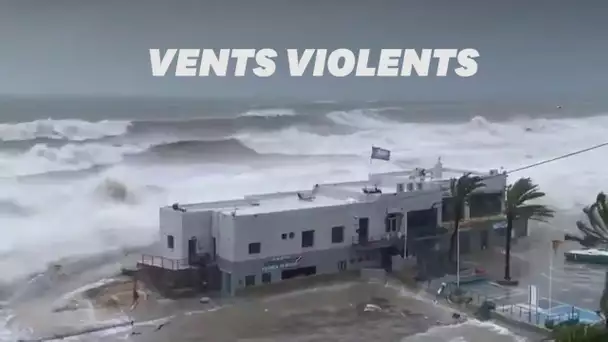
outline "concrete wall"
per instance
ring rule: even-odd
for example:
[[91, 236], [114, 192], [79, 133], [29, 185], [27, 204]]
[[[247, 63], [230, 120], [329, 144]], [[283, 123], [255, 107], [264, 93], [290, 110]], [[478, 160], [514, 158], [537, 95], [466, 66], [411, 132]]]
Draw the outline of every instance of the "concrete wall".
[[221, 213], [214, 212], [212, 216], [212, 235], [216, 240], [216, 257], [232, 263], [236, 260], [235, 249], [235, 217]]
[[[308, 252], [347, 247], [352, 245], [353, 239], [357, 236], [358, 218], [369, 217], [369, 239], [379, 238], [385, 235], [385, 219], [388, 212], [395, 212], [406, 213], [413, 210], [422, 210], [427, 209], [440, 200], [440, 191], [434, 191], [426, 194], [413, 196], [409, 193], [388, 194], [383, 195], [374, 202], [364, 203], [347, 204], [340, 206], [314, 208], [256, 215], [238, 216], [234, 218], [235, 224], [234, 259], [226, 257], [220, 252], [220, 257], [236, 262], [247, 261], [256, 259]], [[314, 245], [310, 247], [302, 247], [302, 231], [315, 230]], [[340, 243], [332, 243], [331, 239], [332, 227], [344, 226], [344, 240]], [[248, 250], [249, 243], [261, 242], [261, 254], [249, 255]], [[400, 229], [402, 233], [406, 232], [407, 222], [405, 219]], [[294, 238], [289, 238], [289, 233], [294, 233]], [[282, 238], [282, 234], [287, 234], [287, 239]]]
[[[315, 266], [317, 275], [330, 274], [351, 271], [371, 267], [380, 267], [380, 254], [377, 250], [362, 254], [357, 253], [351, 246], [346, 247], [296, 253], [289, 254], [288, 257], [302, 257], [295, 268]], [[231, 273], [231, 293], [235, 293], [238, 290], [245, 287], [245, 277], [249, 275], [255, 276], [255, 285], [262, 285], [262, 273], [269, 273], [271, 278], [271, 283], [273, 283], [281, 281], [283, 269], [264, 269], [268, 262], [276, 258], [268, 257], [263, 259], [254, 259], [237, 263], [229, 262], [220, 258], [218, 261], [218, 266], [222, 272]], [[346, 264], [346, 269], [341, 270], [338, 265], [342, 262]]]
[[186, 212], [182, 213], [182, 233], [183, 238], [180, 242], [185, 253], [184, 258], [188, 257], [188, 240], [195, 238], [197, 241], [197, 254], [212, 253], [212, 226], [213, 222], [212, 220], [213, 212], [209, 211], [194, 211], [190, 212]]
[[[385, 235], [385, 219], [387, 212], [399, 212], [406, 213], [413, 210], [424, 210], [441, 200], [441, 193], [437, 190], [423, 195], [418, 194], [412, 198], [412, 193], [387, 194], [370, 203], [357, 203], [334, 207], [311, 208], [304, 210], [297, 210], [266, 214], [239, 216], [218, 215], [217, 233], [213, 232], [218, 239], [218, 266], [222, 272], [230, 274], [230, 293], [245, 286], [245, 277], [249, 275], [255, 276], [255, 285], [262, 285], [262, 273], [270, 273], [271, 282], [280, 281], [283, 269], [264, 269], [268, 262], [279, 257], [300, 257], [298, 264], [290, 268], [315, 266], [317, 274], [328, 274], [364, 268], [381, 266], [380, 250], [357, 251], [352, 245], [356, 232], [358, 217], [369, 217], [369, 239]], [[301, 247], [302, 238], [301, 231], [315, 230], [314, 246], [310, 247]], [[340, 243], [331, 243], [331, 231], [333, 226], [344, 226], [344, 240]], [[259, 254], [249, 255], [248, 248], [251, 242], [261, 242], [261, 250]], [[405, 219], [400, 231], [405, 233], [407, 223]], [[287, 234], [287, 238], [283, 239], [281, 234]], [[347, 267], [340, 269], [339, 263]], [[235, 239], [230, 242], [231, 235]], [[288, 237], [293, 232], [293, 238]]]
[[[158, 248], [158, 254], [159, 256], [171, 259], [182, 259], [187, 257], [187, 243], [185, 250], [182, 241], [186, 240], [182, 232], [182, 212], [174, 210], [170, 208], [162, 207], [159, 211], [160, 244]], [[167, 236], [173, 236], [174, 240], [174, 248], [170, 249], [167, 244]]]

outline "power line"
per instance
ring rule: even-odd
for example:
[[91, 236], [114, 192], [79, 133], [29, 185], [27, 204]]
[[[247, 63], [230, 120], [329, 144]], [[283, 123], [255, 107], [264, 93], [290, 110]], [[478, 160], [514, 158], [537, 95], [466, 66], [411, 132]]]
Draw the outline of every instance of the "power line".
[[[608, 146], [608, 141], [603, 143], [597, 144], [590, 147], [579, 150], [565, 154], [552, 158], [544, 160], [531, 164], [498, 174], [485, 176], [482, 178], [487, 179], [501, 176], [505, 174], [509, 174], [520, 171], [528, 169], [555, 161], [568, 158], [583, 153], [603, 147]], [[423, 193], [414, 194], [407, 199], [427, 195]]]
[[608, 142], [603, 143], [599, 144], [583, 149], [579, 150], [556, 157], [538, 162], [505, 172], [508, 174], [528, 169], [545, 164], [555, 161], [567, 158], [593, 150], [603, 147], [608, 146]]

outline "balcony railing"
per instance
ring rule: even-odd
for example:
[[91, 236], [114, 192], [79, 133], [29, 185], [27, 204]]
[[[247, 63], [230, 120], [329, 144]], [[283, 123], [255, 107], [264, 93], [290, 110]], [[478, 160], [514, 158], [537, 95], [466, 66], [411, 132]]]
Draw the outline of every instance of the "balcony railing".
[[147, 255], [142, 255], [140, 263], [144, 265], [160, 267], [165, 269], [178, 270], [190, 268], [191, 266], [188, 258], [178, 259], [174, 259], [161, 256], [151, 255]]
[[395, 232], [386, 233], [379, 235], [368, 237], [367, 238], [358, 236], [353, 237], [353, 245], [361, 247], [376, 248], [388, 247], [392, 245], [401, 238], [405, 237], [403, 233]]

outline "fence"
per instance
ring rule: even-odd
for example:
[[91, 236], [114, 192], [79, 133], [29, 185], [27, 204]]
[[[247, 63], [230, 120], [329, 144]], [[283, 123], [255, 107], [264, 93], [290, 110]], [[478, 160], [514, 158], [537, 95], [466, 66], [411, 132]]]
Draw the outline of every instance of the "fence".
[[[581, 319], [589, 323], [589, 321], [599, 321], [599, 316], [595, 319], [590, 319], [589, 310], [581, 309], [571, 305], [563, 304], [548, 308], [543, 308], [539, 306], [534, 306], [524, 303], [508, 303], [513, 299], [509, 296], [502, 296], [498, 297], [485, 294], [468, 289], [465, 289], [463, 295], [465, 297], [464, 304], [480, 307], [486, 302], [493, 302], [496, 306], [494, 312], [508, 319], [544, 328], [547, 321], [551, 321], [553, 324], [557, 324], [568, 321]], [[448, 297], [451, 295], [456, 287], [449, 283], [444, 294]]]

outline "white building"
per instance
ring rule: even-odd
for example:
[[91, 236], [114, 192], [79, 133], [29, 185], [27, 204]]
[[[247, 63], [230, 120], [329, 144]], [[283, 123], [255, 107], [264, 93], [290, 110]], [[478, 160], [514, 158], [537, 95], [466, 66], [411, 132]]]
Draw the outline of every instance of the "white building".
[[[153, 258], [147, 256], [141, 264], [179, 271], [196, 267], [213, 267], [219, 269], [221, 275], [217, 282], [225, 293], [234, 294], [239, 288], [274, 282], [300, 275], [324, 274], [365, 267], [390, 267], [393, 255], [414, 256], [410, 242], [416, 237], [435, 234], [444, 221], [449, 221], [449, 210], [442, 204], [449, 200], [449, 179], [471, 171], [446, 169], [439, 162], [432, 170], [416, 170], [370, 175], [369, 179], [363, 181], [313, 185], [309, 190], [248, 196], [239, 200], [167, 206], [160, 209], [160, 224], [161, 246]], [[465, 218], [498, 215], [502, 212], [506, 175], [494, 171], [486, 173], [472, 173], [484, 177], [485, 186], [476, 194], [482, 201], [471, 200], [471, 208], [465, 209]], [[487, 246], [490, 242], [487, 235], [479, 244]], [[485, 226], [492, 230], [491, 226], [486, 219]], [[464, 224], [463, 233], [468, 229]]]

